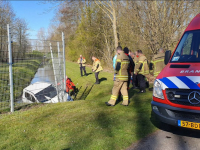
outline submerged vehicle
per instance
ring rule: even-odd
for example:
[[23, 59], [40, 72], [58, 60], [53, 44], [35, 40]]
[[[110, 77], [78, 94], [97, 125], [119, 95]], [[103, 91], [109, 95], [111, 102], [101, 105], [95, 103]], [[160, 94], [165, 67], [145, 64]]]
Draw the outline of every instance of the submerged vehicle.
[[196, 129], [200, 129], [200, 14], [198, 14], [190, 23], [184, 32], [179, 42], [172, 55], [171, 56], [171, 51], [165, 51], [165, 62], [166, 66], [160, 73], [157, 77], [154, 83], [153, 98], [151, 103], [152, 107], [152, 110], [160, 121], [170, 125], [183, 127], [188, 128]]
[[[41, 103], [39, 102], [44, 103], [57, 103], [59, 102], [58, 98], [57, 91], [54, 85], [46, 82], [37, 82], [33, 84], [31, 84], [25, 88], [23, 89], [22, 102], [25, 103]], [[59, 96], [61, 96], [60, 94]]]

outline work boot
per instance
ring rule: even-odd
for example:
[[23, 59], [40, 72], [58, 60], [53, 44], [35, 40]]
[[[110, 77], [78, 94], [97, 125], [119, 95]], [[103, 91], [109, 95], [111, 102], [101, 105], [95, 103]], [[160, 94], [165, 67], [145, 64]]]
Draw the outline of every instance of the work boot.
[[106, 102], [107, 107], [108, 106], [111, 105], [109, 106], [114, 106], [116, 102], [116, 100], [111, 100], [113, 99], [109, 100], [108, 102]]
[[110, 104], [107, 102], [104, 103], [108, 106], [115, 106], [111, 104]]
[[93, 84], [101, 84], [99, 83], [101, 82], [97, 81]]
[[121, 105], [126, 106], [128, 106], [128, 102], [129, 104], [128, 100], [123, 100], [123, 103], [122, 101]]

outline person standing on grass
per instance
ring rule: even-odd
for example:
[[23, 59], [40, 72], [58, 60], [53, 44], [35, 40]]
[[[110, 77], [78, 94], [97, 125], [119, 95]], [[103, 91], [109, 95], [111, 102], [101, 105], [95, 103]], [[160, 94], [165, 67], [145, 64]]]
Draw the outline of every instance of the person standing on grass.
[[139, 83], [139, 87], [140, 91], [137, 93], [144, 93], [146, 92], [145, 88], [146, 90], [146, 79], [145, 75], [148, 75], [149, 74], [149, 70], [147, 62], [147, 59], [143, 53], [142, 50], [138, 50], [137, 52], [139, 56], [138, 60], [138, 64], [137, 64], [135, 69], [136, 71], [136, 73], [135, 74], [137, 79]]
[[85, 68], [86, 64], [85, 66], [86, 60], [83, 56], [82, 58], [82, 55], [80, 55], [80, 57], [77, 62], [79, 65], [81, 74], [81, 78], [83, 76], [82, 71], [83, 69], [86, 77], [87, 76]]
[[100, 60], [93, 56], [93, 58], [92, 56], [93, 64], [92, 71], [95, 72], [95, 76], [96, 80], [95, 84], [100, 84], [98, 76], [100, 71], [104, 70], [103, 69], [101, 65]]
[[135, 65], [132, 58], [129, 54], [130, 54], [129, 51], [128, 47], [125, 47], [123, 50], [124, 52], [129, 58], [130, 63], [128, 69], [128, 84], [127, 82], [128, 85], [127, 86], [129, 90], [129, 86], [131, 81], [132, 72], [134, 72], [134, 69]]
[[128, 92], [127, 88], [128, 76], [128, 71], [129, 65], [130, 63], [129, 58], [123, 51], [121, 46], [118, 46], [116, 52], [117, 50], [117, 57], [115, 71], [116, 77], [114, 83], [113, 89], [112, 90], [112, 94], [110, 100], [107, 102], [104, 103], [108, 106], [114, 106], [116, 102], [119, 93], [120, 91], [123, 96], [123, 100], [122, 105], [127, 106], [128, 106]]

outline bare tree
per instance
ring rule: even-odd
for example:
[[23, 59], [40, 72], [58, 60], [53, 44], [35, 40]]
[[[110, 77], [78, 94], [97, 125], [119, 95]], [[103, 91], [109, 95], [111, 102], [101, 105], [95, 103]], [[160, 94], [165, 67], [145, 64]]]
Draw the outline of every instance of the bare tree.
[[118, 44], [118, 39], [117, 24], [117, 20], [116, 11], [116, 7], [113, 1], [114, 0], [108, 1], [102, 1], [98, 0], [97, 2], [96, 0], [93, 2], [95, 2], [98, 7], [99, 5], [99, 7], [109, 18], [112, 23], [113, 32], [114, 36], [114, 44], [116, 49], [118, 45], [119, 43]]
[[188, 24], [191, 19], [197, 12], [197, 10], [195, 6], [197, 2], [193, 1], [133, 1], [135, 2], [130, 2], [131, 6], [134, 9], [133, 13], [136, 15], [134, 16], [136, 28], [138, 28], [139, 32], [146, 44], [154, 55], [160, 47], [164, 47], [166, 49], [173, 47], [173, 44], [177, 42], [177, 38], [180, 38], [180, 34], [185, 28]]

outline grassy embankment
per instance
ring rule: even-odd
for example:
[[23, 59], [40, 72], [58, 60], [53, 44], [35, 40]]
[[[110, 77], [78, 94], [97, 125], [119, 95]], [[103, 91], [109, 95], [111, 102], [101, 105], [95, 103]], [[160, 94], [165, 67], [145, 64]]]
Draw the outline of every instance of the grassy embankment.
[[[13, 74], [14, 92], [14, 99], [21, 97], [22, 92], [25, 87], [29, 85], [31, 80], [34, 76], [38, 68], [41, 63], [42, 59], [39, 58], [43, 55], [35, 53], [34, 53], [32, 54], [28, 54], [32, 56], [31, 57], [27, 55], [26, 57], [31, 58], [20, 62], [17, 62], [13, 64]], [[10, 97], [9, 76], [9, 67], [7, 63], [4, 63], [0, 68], [0, 103], [0, 112], [9, 110], [9, 106], [10, 102], [9, 101]], [[36, 58], [38, 59], [34, 59], [34, 57]], [[14, 105], [17, 106], [17, 105], [18, 104]]]
[[[111, 73], [105, 72], [101, 72], [99, 76], [101, 81], [101, 85], [92, 85], [95, 81], [94, 74], [91, 74], [86, 77], [80, 77], [79, 67], [76, 63], [67, 62], [67, 74], [74, 82], [80, 90], [76, 101], [63, 103], [38, 105], [26, 111], [17, 111], [12, 114], [4, 114], [0, 116], [1, 120], [0, 129], [0, 149], [36, 149], [34, 150], [50, 149], [54, 150], [57, 149], [76, 150], [81, 149], [86, 150], [96, 150], [100, 149], [109, 150], [114, 149], [118, 150], [127, 148], [134, 142], [155, 131], [156, 127], [150, 122], [151, 114], [151, 109], [150, 104], [152, 96], [152, 92], [148, 92], [144, 94], [137, 94], [138, 90], [129, 90], [130, 100], [130, 105], [127, 107], [120, 105], [121, 101], [114, 107], [107, 107], [104, 102], [108, 101], [110, 97], [113, 84], [112, 80], [113, 76]], [[87, 67], [87, 72], [92, 69]], [[155, 122], [154, 117], [152, 122]]]

